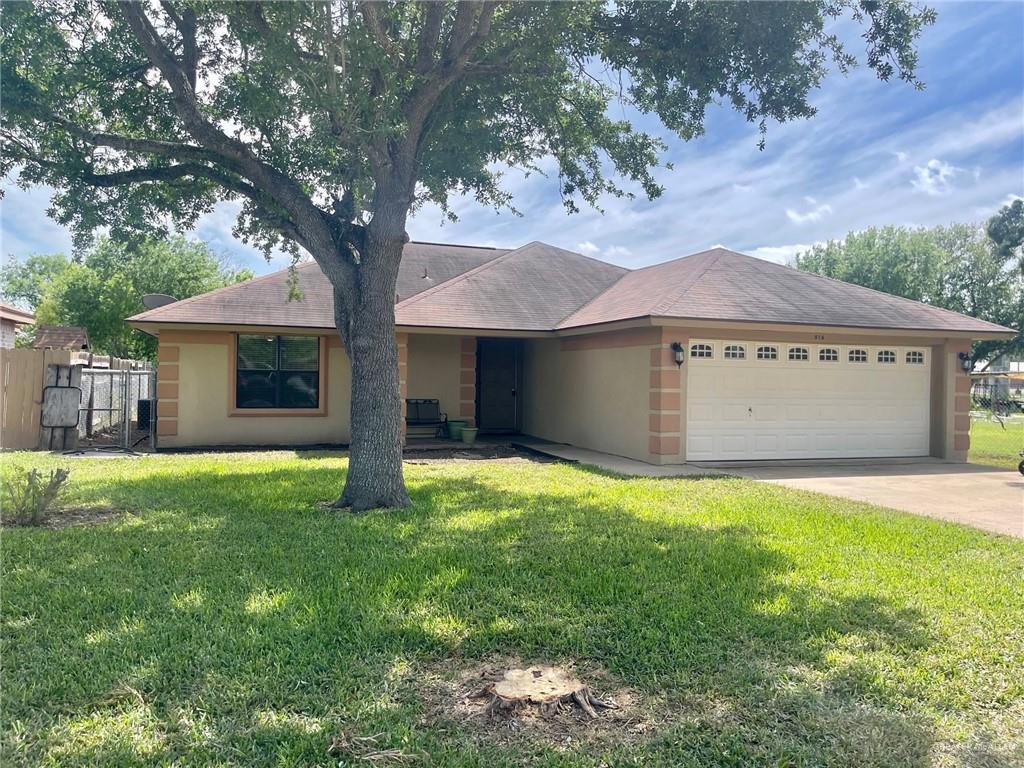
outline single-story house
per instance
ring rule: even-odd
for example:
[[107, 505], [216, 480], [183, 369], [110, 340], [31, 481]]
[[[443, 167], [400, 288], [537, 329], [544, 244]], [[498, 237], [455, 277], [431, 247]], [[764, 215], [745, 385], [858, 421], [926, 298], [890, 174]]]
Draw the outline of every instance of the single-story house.
[[[969, 445], [969, 379], [962, 367], [972, 339], [1010, 338], [1014, 331], [973, 318], [718, 248], [633, 271], [535, 241], [515, 250], [415, 242], [407, 244], [397, 285], [396, 325], [402, 398], [437, 398], [448, 416], [474, 422], [482, 433], [518, 433], [664, 465], [691, 461], [933, 456], [963, 461]], [[290, 301], [287, 269], [130, 317], [131, 325], [159, 337], [158, 433], [161, 446], [188, 446], [344, 443], [349, 439], [350, 367], [333, 327], [332, 288], [315, 263], [297, 266], [302, 300]]]
[[33, 324], [36, 320], [32, 313], [0, 301], [0, 348], [11, 349], [15, 347], [16, 334], [18, 326]]

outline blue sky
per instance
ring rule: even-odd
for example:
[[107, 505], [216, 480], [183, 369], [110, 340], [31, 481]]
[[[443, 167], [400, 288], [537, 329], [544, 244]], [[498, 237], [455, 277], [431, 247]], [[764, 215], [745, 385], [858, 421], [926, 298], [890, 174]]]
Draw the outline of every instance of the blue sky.
[[[488, 209], [461, 197], [452, 202], [460, 221], [448, 223], [435, 207], [425, 207], [410, 221], [409, 234], [417, 240], [513, 246], [537, 239], [630, 267], [659, 262], [718, 244], [783, 263], [808, 245], [878, 224], [918, 226], [982, 220], [1013, 196], [1024, 196], [1024, 3], [935, 3], [940, 18], [921, 40], [919, 76], [927, 83], [923, 92], [900, 82], [881, 83], [863, 66], [846, 77], [832, 74], [812, 99], [820, 112], [812, 120], [770, 126], [765, 151], [757, 150], [757, 130], [726, 108], [714, 108], [709, 115], [707, 135], [687, 143], [666, 135], [673, 169], [657, 172], [667, 192], [656, 201], [616, 199], [602, 200], [603, 213], [584, 208], [579, 215], [566, 215], [552, 178], [509, 171], [504, 180], [523, 216]], [[0, 204], [0, 252], [22, 257], [30, 253], [70, 250], [69, 232], [46, 217], [50, 191], [42, 188], [23, 191], [6, 182], [7, 195]], [[267, 263], [259, 253], [231, 237], [235, 207], [225, 203], [201, 221], [193, 233], [236, 262], [262, 273], [285, 266], [285, 256]]]

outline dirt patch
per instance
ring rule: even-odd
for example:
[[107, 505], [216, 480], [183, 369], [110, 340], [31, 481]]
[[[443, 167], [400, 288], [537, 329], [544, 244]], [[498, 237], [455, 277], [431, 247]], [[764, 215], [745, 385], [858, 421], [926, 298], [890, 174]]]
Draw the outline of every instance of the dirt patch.
[[441, 729], [454, 729], [480, 739], [503, 744], [540, 742], [567, 750], [586, 744], [612, 743], [619, 744], [646, 740], [659, 730], [665, 707], [624, 685], [601, 667], [588, 663], [565, 663], [557, 666], [575, 679], [584, 682], [595, 695], [613, 706], [598, 709], [595, 717], [578, 706], [545, 707], [529, 706], [495, 710], [492, 697], [481, 694], [494, 688], [495, 682], [503, 680], [509, 669], [530, 669], [543, 666], [516, 658], [501, 657], [479, 662], [451, 660], [432, 666], [417, 675], [419, 693], [425, 704], [424, 725]]
[[467, 447], [463, 445], [454, 444], [450, 447], [426, 448], [411, 447], [404, 450], [403, 459], [406, 464], [435, 464], [471, 462], [483, 460], [504, 463], [552, 463], [555, 459], [524, 451], [510, 446], [499, 445]]
[[2, 519], [2, 527], [44, 528], [42, 529], [58, 530], [66, 528], [107, 523], [123, 516], [126, 512], [110, 507], [100, 507], [69, 508], [54, 510], [49, 513], [42, 523], [34, 526], [28, 525], [22, 525], [8, 519]]

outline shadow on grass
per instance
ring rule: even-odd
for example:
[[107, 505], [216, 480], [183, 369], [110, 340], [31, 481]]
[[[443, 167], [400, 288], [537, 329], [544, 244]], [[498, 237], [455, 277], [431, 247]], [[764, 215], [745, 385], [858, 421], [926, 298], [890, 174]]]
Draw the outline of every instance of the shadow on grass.
[[[620, 757], [667, 765], [797, 764], [924, 765], [934, 742], [930, 728], [899, 704], [907, 693], [882, 680], [865, 655], [838, 662], [828, 655], [844, 637], [900, 660], [933, 642], [919, 613], [866, 596], [839, 596], [798, 586], [788, 577], [795, 565], [744, 527], [703, 528], [680, 520], [652, 519], [627, 505], [602, 502], [600, 494], [514, 491], [481, 472], [471, 477], [425, 476], [411, 481], [412, 509], [347, 517], [315, 506], [338, 488], [337, 469], [312, 467], [264, 472], [157, 473], [116, 486], [93, 484], [117, 506], [148, 509], [143, 518], [121, 527], [28, 535], [8, 547], [5, 592], [5, 733], [20, 733], [4, 752], [27, 764], [148, 764], [164, 762], [318, 765], [330, 735], [344, 729], [387, 734], [393, 746], [431, 753], [442, 764], [520, 765], [515, 751], [425, 729], [414, 675], [420, 665], [448, 658], [480, 659], [499, 654], [557, 662], [588, 660], [602, 665], [636, 690], [667, 699], [666, 725], [646, 746], [622, 747]], [[549, 755], [554, 764], [583, 758], [571, 753]]]

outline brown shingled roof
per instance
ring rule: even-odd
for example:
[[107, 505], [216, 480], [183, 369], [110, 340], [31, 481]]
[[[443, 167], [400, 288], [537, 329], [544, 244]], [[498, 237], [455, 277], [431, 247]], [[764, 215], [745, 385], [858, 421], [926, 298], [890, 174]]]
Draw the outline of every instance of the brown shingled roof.
[[[1013, 332], [1009, 329], [963, 315], [718, 248], [633, 271], [535, 241], [514, 251], [424, 243], [407, 244], [398, 279], [396, 321], [399, 326], [514, 331], [551, 331], [649, 317], [988, 334]], [[129, 320], [153, 325], [183, 323], [320, 328], [333, 328], [333, 290], [319, 268], [312, 262], [298, 265], [299, 284], [304, 296], [300, 301], [288, 302], [287, 270], [144, 312]]]
[[83, 350], [89, 350], [89, 340], [87, 331], [84, 327], [68, 326], [41, 326], [36, 327], [32, 347], [36, 349]]
[[544, 331], [553, 329], [560, 320], [587, 302], [595, 295], [615, 283], [628, 270], [575, 253], [534, 241], [438, 286], [399, 303], [396, 309], [396, 322], [400, 325], [427, 327], [454, 327], [479, 329]]
[[943, 309], [773, 263], [721, 248], [715, 249], [633, 271], [580, 310], [565, 319], [558, 327], [567, 328], [648, 316], [671, 318], [916, 330], [998, 332], [1009, 330], [1000, 326]]
[[[297, 266], [298, 283], [304, 298], [289, 302], [288, 270], [283, 270], [147, 311], [131, 317], [131, 321], [161, 323], [190, 323], [269, 326], [308, 328], [334, 328], [333, 290], [325, 275], [314, 262], [303, 262]], [[405, 246], [397, 283], [397, 295], [401, 300], [430, 289], [507, 253], [505, 249], [447, 245], [411, 242]]]

